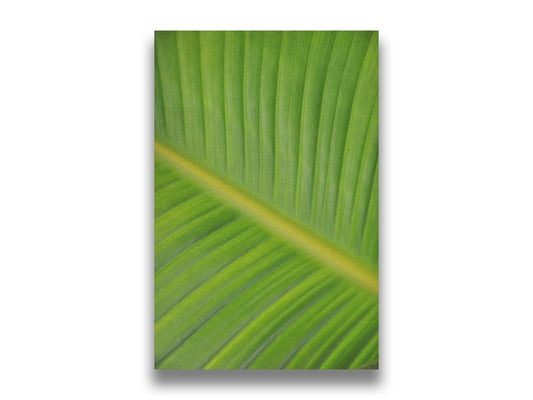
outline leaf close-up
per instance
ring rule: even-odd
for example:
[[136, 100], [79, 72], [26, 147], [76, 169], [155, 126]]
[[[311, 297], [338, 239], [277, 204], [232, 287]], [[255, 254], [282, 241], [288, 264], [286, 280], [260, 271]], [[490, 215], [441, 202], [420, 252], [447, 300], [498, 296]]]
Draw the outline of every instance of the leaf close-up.
[[156, 369], [351, 369], [378, 368], [379, 342], [378, 288], [379, 241], [378, 104], [378, 33], [374, 31], [310, 32], [206, 32], [158, 31], [155, 35], [155, 229], [155, 301], [154, 353]]

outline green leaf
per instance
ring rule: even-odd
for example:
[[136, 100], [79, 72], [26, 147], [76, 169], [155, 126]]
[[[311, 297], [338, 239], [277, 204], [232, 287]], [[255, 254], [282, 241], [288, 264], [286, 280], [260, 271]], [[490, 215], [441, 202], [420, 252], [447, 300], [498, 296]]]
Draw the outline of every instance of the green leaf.
[[155, 32], [155, 366], [159, 369], [313, 369], [378, 368], [378, 37], [377, 32]]

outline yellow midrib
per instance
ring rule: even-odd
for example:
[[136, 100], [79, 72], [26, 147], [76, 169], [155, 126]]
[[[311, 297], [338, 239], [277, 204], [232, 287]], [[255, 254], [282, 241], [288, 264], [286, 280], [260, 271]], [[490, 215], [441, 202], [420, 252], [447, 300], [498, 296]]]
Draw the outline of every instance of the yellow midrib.
[[162, 144], [156, 141], [154, 145], [156, 153], [190, 177], [197, 183], [230, 203], [240, 210], [257, 220], [269, 230], [279, 235], [323, 263], [355, 282], [364, 286], [372, 292], [377, 293], [379, 286], [378, 278], [375, 273], [365, 266], [304, 228], [288, 220], [259, 202], [250, 196], [228, 184], [206, 170]]

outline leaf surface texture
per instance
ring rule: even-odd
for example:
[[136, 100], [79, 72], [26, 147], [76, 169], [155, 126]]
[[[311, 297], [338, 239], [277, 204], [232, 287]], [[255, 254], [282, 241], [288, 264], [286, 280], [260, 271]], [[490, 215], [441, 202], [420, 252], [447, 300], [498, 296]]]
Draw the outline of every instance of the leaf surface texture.
[[378, 32], [354, 32], [156, 32], [155, 47], [155, 365], [158, 369], [311, 369], [372, 368], [378, 365], [378, 71]]

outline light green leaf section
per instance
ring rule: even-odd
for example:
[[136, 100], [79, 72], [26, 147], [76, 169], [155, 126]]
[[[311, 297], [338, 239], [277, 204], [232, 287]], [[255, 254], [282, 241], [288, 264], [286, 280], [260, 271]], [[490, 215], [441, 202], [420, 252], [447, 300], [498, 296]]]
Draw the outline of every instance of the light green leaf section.
[[155, 365], [157, 369], [307, 369], [376, 368], [378, 364], [378, 120], [378, 32], [355, 32], [156, 32], [155, 53]]

